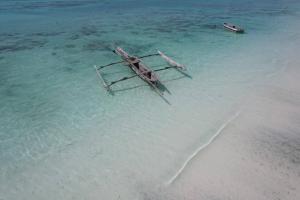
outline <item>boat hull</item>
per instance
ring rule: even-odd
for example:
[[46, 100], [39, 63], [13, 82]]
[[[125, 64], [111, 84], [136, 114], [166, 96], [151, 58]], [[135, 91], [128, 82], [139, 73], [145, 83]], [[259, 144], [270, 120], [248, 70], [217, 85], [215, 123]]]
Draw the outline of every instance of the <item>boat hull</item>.
[[136, 57], [132, 56], [129, 55], [129, 54], [119, 47], [115, 49], [116, 53], [122, 57], [122, 59], [128, 63], [128, 65], [133, 71], [135, 73], [146, 82], [155, 85], [157, 85], [159, 82], [158, 76], [151, 70], [145, 65], [141, 62], [141, 60]]
[[241, 28], [232, 24], [229, 24], [225, 23], [223, 24], [224, 28], [232, 32], [239, 33], [244, 33], [244, 29]]

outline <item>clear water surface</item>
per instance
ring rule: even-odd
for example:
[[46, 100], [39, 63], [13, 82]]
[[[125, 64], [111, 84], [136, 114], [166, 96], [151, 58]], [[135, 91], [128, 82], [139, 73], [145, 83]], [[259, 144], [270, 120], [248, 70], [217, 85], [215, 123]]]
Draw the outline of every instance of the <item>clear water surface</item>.
[[[188, 155], [208, 140], [226, 119], [239, 110], [242, 99], [270, 75], [281, 69], [282, 64], [287, 62], [281, 54], [279, 38], [293, 34], [287, 25], [299, 19], [299, 3], [295, 0], [280, 1], [276, 0], [249, 1], [219, 0], [208, 1], [200, 0], [149, 0], [145, 1], [129, 0], [95, 1], [97, 0], [41, 1], [1, 0], [0, 5], [0, 183], [0, 199], [147, 199], [147, 195], [158, 188], [163, 188], [164, 183], [177, 172]], [[100, 84], [93, 67], [119, 60], [109, 49], [119, 45], [134, 55], [144, 55], [155, 52], [159, 49], [179, 62], [185, 64], [192, 79], [183, 76], [174, 70], [158, 73], [169, 93], [165, 92], [169, 105], [139, 79], [133, 79], [113, 87], [116, 95], [109, 95]], [[119, 65], [105, 70], [105, 77], [110, 81], [132, 73], [125, 66]], [[222, 23], [226, 21], [238, 24], [246, 28], [246, 34], [239, 35], [223, 30]], [[164, 62], [158, 58], [149, 58], [144, 61], [154, 69], [165, 66]], [[284, 41], [287, 45], [300, 36], [287, 37]]]

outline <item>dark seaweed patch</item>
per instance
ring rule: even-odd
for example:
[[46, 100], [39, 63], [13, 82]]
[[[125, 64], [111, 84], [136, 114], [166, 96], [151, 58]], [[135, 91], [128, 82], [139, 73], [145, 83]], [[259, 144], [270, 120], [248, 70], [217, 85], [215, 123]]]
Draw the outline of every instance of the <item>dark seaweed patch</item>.
[[58, 54], [56, 52], [52, 52], [51, 54], [52, 56], [56, 56]]
[[10, 89], [6, 89], [5, 91], [4, 89], [4, 95], [8, 97], [12, 97], [16, 95], [15, 94], [14, 91]]
[[72, 40], [76, 40], [80, 38], [81, 37], [77, 34], [74, 34], [72, 35], [67, 39]]
[[14, 40], [19, 39], [19, 34], [17, 33], [3, 33], [1, 34], [0, 35], [0, 42], [2, 42], [10, 40]]
[[113, 44], [115, 44], [115, 46], [120, 46], [122, 47], [131, 54], [138, 55], [140, 55], [146, 52], [148, 52], [153, 50], [154, 43], [140, 44], [133, 43], [124, 41], [117, 41]]
[[44, 37], [57, 36], [62, 34], [65, 32], [40, 32], [38, 33], [33, 33], [29, 35], [34, 36], [39, 36]]
[[23, 87], [23, 85], [19, 84], [10, 84], [12, 85], [7, 85], [4, 89], [3, 91], [4, 95], [8, 97], [12, 97], [17, 96], [18, 92], [21, 91], [22, 91]]
[[140, 34], [139, 33], [138, 31], [131, 31], [131, 34], [136, 35]]
[[130, 53], [134, 54], [138, 54], [149, 51], [155, 45], [153, 44], [136, 44], [136, 42], [132, 42], [123, 40], [106, 41], [98, 40], [94, 40], [89, 43], [85, 45], [84, 44], [83, 50], [86, 51], [110, 51], [117, 46], [119, 46], [125, 49]]
[[154, 30], [160, 33], [172, 33], [172, 29], [169, 28], [164, 26], [159, 26], [161, 27], [154, 28]]
[[14, 37], [20, 35], [17, 33], [2, 33], [1, 35], [0, 33], [0, 37]]
[[14, 52], [26, 50], [30, 50], [36, 48], [42, 47], [48, 42], [45, 40], [38, 40], [28, 39], [24, 39], [22, 40], [18, 40], [14, 42], [11, 42], [7, 44], [1, 44], [0, 47], [0, 53]]
[[94, 26], [85, 26], [81, 28], [80, 33], [85, 36], [88, 36], [93, 35], [97, 33], [97, 28]]
[[[166, 16], [167, 17], [162, 17], [163, 21], [157, 21], [149, 22], [150, 26], [144, 29], [144, 31], [148, 31], [165, 34], [176, 33], [181, 33], [190, 32], [200, 28], [201, 24], [203, 24], [203, 16], [187, 16], [183, 14], [178, 15], [170, 17]], [[203, 27], [211, 29], [216, 27], [212, 26], [208, 26], [210, 27]]]
[[12, 45], [4, 45], [0, 46], [0, 53], [11, 52], [19, 51], [23, 50], [30, 49], [30, 48], [24, 46]]
[[79, 64], [80, 62], [80, 60], [70, 60], [72, 61], [68, 61], [68, 63], [74, 65], [75, 64]]
[[0, 11], [15, 11], [27, 9], [27, 10], [44, 9], [50, 9], [69, 8], [82, 6], [97, 3], [99, 3], [99, 1], [93, 0], [75, 0], [71, 1], [57, 0], [55, 1], [8, 1], [4, 3], [1, 2], [0, 9]]
[[64, 71], [70, 73], [70, 72], [74, 72], [74, 69], [70, 67], [67, 67], [63, 68]]
[[76, 48], [76, 45], [72, 44], [68, 44], [64, 46], [67, 48]]
[[94, 40], [89, 43], [85, 45], [84, 44], [83, 50], [88, 51], [106, 51], [111, 49], [111, 43], [109, 42], [98, 40]]
[[48, 8], [64, 8], [73, 7], [82, 6], [88, 4], [95, 3], [98, 1], [91, 0], [87, 1], [89, 0], [81, 1], [83, 0], [78, 0], [76, 1], [59, 1], [41, 2], [32, 2], [24, 4], [23, 4], [21, 8], [26, 9], [31, 9]]
[[288, 15], [292, 15], [295, 13], [287, 8], [282, 8], [284, 9], [262, 9], [258, 11], [254, 12], [254, 14], [270, 16], [277, 16]]

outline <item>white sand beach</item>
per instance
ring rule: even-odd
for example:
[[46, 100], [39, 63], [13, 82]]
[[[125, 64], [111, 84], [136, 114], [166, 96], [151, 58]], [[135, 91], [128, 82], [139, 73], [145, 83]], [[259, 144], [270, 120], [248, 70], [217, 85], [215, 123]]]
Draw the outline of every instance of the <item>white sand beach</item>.
[[300, 78], [300, 64], [294, 56], [294, 61], [290, 61], [281, 73], [273, 75], [270, 80], [263, 85], [252, 95], [246, 99], [241, 107], [241, 112], [239, 116], [227, 124], [220, 135], [206, 148], [200, 152], [186, 167], [173, 183], [167, 187], [166, 199], [220, 199], [267, 200], [276, 199], [293, 200], [300, 199], [300, 86], [299, 82]]

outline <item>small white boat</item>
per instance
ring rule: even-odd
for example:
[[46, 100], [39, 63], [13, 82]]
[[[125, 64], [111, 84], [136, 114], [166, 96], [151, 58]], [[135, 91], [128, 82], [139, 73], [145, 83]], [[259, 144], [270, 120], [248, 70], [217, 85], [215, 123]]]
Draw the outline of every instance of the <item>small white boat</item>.
[[236, 33], [244, 33], [244, 29], [241, 28], [233, 24], [225, 23], [223, 23], [223, 25], [226, 29]]

